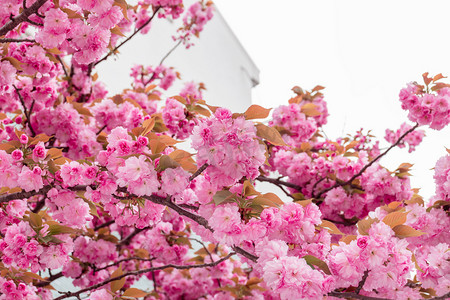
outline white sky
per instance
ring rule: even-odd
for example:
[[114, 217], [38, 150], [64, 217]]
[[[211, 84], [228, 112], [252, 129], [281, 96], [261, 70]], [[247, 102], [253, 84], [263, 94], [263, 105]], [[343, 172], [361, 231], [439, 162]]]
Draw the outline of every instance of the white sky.
[[[382, 140], [382, 146], [386, 146], [384, 132], [386, 128], [397, 129], [407, 118], [398, 101], [398, 92], [409, 82], [422, 80], [421, 73], [450, 75], [450, 42], [448, 33], [450, 29], [450, 1], [365, 1], [357, 0], [351, 1], [339, 0], [317, 1], [289, 0], [278, 1], [258, 0], [214, 0], [217, 6], [260, 70], [260, 85], [254, 89], [253, 102], [268, 107], [285, 104], [292, 95], [291, 88], [296, 85], [309, 90], [318, 84], [327, 87], [324, 91], [330, 114], [325, 131], [329, 137], [335, 138], [345, 133], [352, 133], [361, 128], [372, 129], [376, 136]], [[421, 188], [421, 194], [427, 198], [434, 194], [433, 168], [437, 159], [446, 154], [445, 147], [450, 148], [450, 128], [440, 131], [426, 129], [427, 136], [416, 152], [410, 154], [404, 149], [393, 151], [381, 162], [393, 171], [402, 162], [414, 162], [412, 186]]]

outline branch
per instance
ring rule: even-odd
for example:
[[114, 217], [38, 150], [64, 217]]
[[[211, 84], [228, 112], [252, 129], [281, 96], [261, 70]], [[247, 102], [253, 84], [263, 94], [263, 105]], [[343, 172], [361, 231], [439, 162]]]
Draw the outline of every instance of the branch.
[[263, 176], [259, 176], [255, 179], [257, 180], [274, 184], [278, 186], [281, 185], [301, 191], [302, 188], [299, 186], [295, 184], [287, 182], [277, 179], [270, 178]]
[[138, 275], [154, 271], [161, 270], [169, 268], [181, 269], [202, 268], [209, 267], [213, 267], [228, 259], [236, 253], [232, 252], [226, 256], [212, 263], [201, 264], [195, 265], [176, 265], [170, 264], [162, 266], [133, 271], [122, 274], [122, 275], [111, 278], [102, 282], [76, 292], [68, 292], [54, 300], [60, 300], [65, 299], [71, 297], [77, 297], [83, 293], [96, 289], [114, 281], [119, 280], [125, 277], [134, 275]]
[[23, 39], [7, 38], [2, 38], [4, 39], [0, 39], [0, 43], [12, 43], [29, 42], [33, 43], [36, 41], [33, 39]]
[[357, 174], [353, 175], [350, 179], [343, 183], [339, 183], [337, 182], [332, 186], [322, 191], [318, 194], [316, 198], [320, 198], [320, 196], [329, 191], [337, 187], [347, 185], [352, 183], [354, 179], [355, 179], [362, 175], [364, 171], [365, 171], [377, 161], [385, 155], [392, 149], [398, 145], [407, 135], [416, 129], [419, 125], [417, 122], [416, 125], [407, 131], [392, 145], [362, 168]]
[[17, 16], [18, 17], [11, 18], [11, 21], [6, 24], [2, 27], [0, 29], [0, 36], [6, 35], [8, 32], [12, 30], [21, 23], [26, 21], [29, 22], [29, 16], [38, 12], [38, 9], [48, 1], [49, 0], [37, 0], [35, 3], [26, 9], [23, 10], [22, 13]]
[[245, 257], [254, 262], [258, 262], [257, 261], [259, 257], [252, 254], [241, 248], [237, 246], [234, 246], [233, 249], [236, 253], [240, 254]]
[[[31, 111], [29, 112], [26, 106], [23, 98], [21, 94], [19, 89], [14, 85], [13, 86], [24, 109], [24, 111], [27, 121], [28, 127], [29, 127], [33, 137], [37, 135], [36, 134], [32, 126], [31, 127], [31, 122], [30, 117]], [[33, 102], [32, 107], [34, 106], [34, 103]]]
[[[163, 57], [158, 65], [159, 66], [161, 66], [163, 63], [174, 50], [181, 44], [182, 40], [180, 40], [176, 45], [169, 50], [167, 54]], [[156, 75], [155, 71], [153, 71], [153, 73], [151, 77], [148, 81], [144, 83], [144, 87], [145, 86], [151, 82], [155, 79]]]
[[43, 188], [37, 191], [24, 192], [20, 192], [11, 194], [1, 195], [0, 198], [0, 203], [3, 203], [19, 199], [29, 198], [36, 195], [46, 195], [48, 191], [53, 187], [50, 186], [44, 186]]
[[132, 239], [137, 235], [143, 231], [144, 231], [150, 228], [147, 228], [149, 227], [140, 229], [138, 228], [136, 229], [130, 234], [118, 243], [117, 246], [120, 247], [124, 245], [128, 245], [130, 244]]
[[116, 221], [113, 219], [104, 223], [94, 227], [94, 231], [96, 231], [104, 227], [106, 227], [114, 223]]
[[96, 66], [101, 62], [108, 59], [107, 58], [112, 54], [115, 53], [118, 49], [132, 38], [146, 26], [150, 23], [157, 14], [158, 10], [162, 7], [157, 7], [153, 14], [148, 21], [147, 21], [140, 27], [136, 30], [135, 29], [134, 33], [127, 38], [121, 43], [112, 50], [102, 58], [99, 61], [95, 62], [93, 66]]
[[[28, 198], [32, 197], [36, 195], [46, 195], [49, 190], [53, 188], [53, 186], [49, 185], [44, 186], [44, 187], [37, 191], [33, 190], [34, 191], [24, 192], [19, 192], [10, 194], [2, 195], [0, 197], [0, 203], [8, 202], [14, 200]], [[80, 186], [76, 186], [67, 188], [68, 190], [75, 191], [85, 191], [87, 186], [83, 185], [78, 185]], [[96, 187], [91, 186], [91, 188], [95, 188]]]
[[189, 181], [192, 181], [193, 180], [203, 172], [208, 166], [208, 164], [206, 163], [202, 165], [189, 179]]
[[42, 281], [36, 284], [35, 286], [38, 287], [44, 287], [48, 285], [53, 281], [63, 276], [62, 272], [59, 272], [45, 279], [44, 280], [46, 281]]
[[[182, 208], [176, 204], [172, 202], [170, 197], [166, 198], [155, 195], [145, 196], [140, 197], [149, 200], [156, 204], [164, 205], [170, 208], [175, 211], [179, 214], [184, 216], [194, 221], [212, 232], [215, 230], [209, 225], [207, 220], [201, 216], [188, 211]], [[38, 191], [22, 192], [0, 196], [0, 203], [18, 199], [28, 198], [40, 194], [45, 194], [53, 187], [49, 186], [45, 186]], [[236, 252], [251, 260], [255, 262], [257, 261], [258, 257], [250, 253], [239, 247], [235, 246], [234, 248]], [[87, 186], [81, 185], [78, 186], [70, 187], [69, 190], [76, 191], [85, 190]], [[126, 188], [118, 188], [118, 191], [121, 192], [128, 193]], [[138, 196], [133, 194], [129, 194], [129, 197], [133, 197], [140, 198]], [[96, 187], [90, 187], [94, 189]]]
[[363, 287], [367, 279], [369, 272], [369, 270], [367, 270], [363, 272], [365, 273], [364, 274], [355, 291], [356, 294], [360, 294], [359, 293]]
[[214, 231], [209, 225], [207, 220], [204, 218], [200, 216], [190, 212], [182, 208], [171, 201], [165, 198], [159, 196], [153, 195], [151, 196], [144, 196], [143, 198], [147, 199], [157, 204], [165, 205], [178, 213], [187, 217], [194, 221], [200, 225], [201, 225], [212, 232]]
[[67, 78], [71, 78], [70, 77], [67, 71], [65, 64], [59, 55], [56, 55], [57, 60], [59, 61], [63, 69], [64, 73]]
[[373, 300], [393, 300], [388, 298], [383, 298], [367, 296], [357, 294], [353, 292], [339, 292], [333, 291], [328, 293], [328, 296], [331, 296], [339, 298], [350, 298], [354, 299]]
[[180, 40], [175, 46], [171, 48], [167, 54], [162, 58], [159, 64], [159, 66], [163, 64], [163, 63], [172, 52], [181, 44], [183, 40]]
[[101, 268], [95, 268], [95, 264], [93, 269], [94, 273], [108, 268], [114, 266], [116, 266], [122, 262], [131, 261], [131, 260], [148, 261], [152, 261], [156, 259], [157, 258], [151, 258], [147, 259], [147, 258], [134, 257], [130, 257], [128, 258], [122, 259], [115, 262], [111, 264]]

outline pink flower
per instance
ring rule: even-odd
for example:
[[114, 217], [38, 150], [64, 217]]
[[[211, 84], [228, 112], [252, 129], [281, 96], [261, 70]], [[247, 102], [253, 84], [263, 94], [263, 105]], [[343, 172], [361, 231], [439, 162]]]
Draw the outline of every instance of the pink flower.
[[44, 159], [45, 159], [47, 151], [43, 142], [40, 142], [34, 147], [32, 157], [34, 161], [38, 162]]
[[17, 70], [6, 60], [0, 62], [0, 86], [4, 86], [12, 84]]
[[43, 181], [40, 173], [39, 172], [35, 172], [31, 170], [27, 167], [23, 166], [21, 171], [18, 177], [18, 185], [23, 189], [28, 192], [32, 190], [39, 191], [43, 186]]
[[188, 187], [189, 181], [189, 174], [184, 170], [180, 167], [174, 168], [176, 169], [169, 168], [164, 171], [161, 178], [162, 185], [161, 186], [161, 190], [170, 195], [175, 195], [180, 193]]
[[104, 289], [99, 290], [95, 291], [90, 294], [89, 300], [112, 300], [113, 298], [111, 294], [106, 290]]
[[18, 149], [14, 150], [11, 154], [12, 158], [17, 161], [21, 160], [23, 158], [23, 154], [21, 150]]

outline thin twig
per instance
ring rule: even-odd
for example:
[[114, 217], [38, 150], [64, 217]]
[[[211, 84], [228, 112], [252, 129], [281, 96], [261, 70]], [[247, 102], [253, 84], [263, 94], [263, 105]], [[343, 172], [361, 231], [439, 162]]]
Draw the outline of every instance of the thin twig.
[[279, 185], [283, 185], [287, 187], [295, 189], [299, 191], [301, 191], [302, 188], [299, 186], [292, 183], [287, 182], [277, 179], [270, 178], [263, 176], [259, 176], [255, 179], [257, 180], [267, 182], [269, 182], [278, 186]]
[[318, 194], [316, 198], [320, 198], [320, 196], [329, 191], [337, 187], [346, 185], [351, 184], [354, 180], [360, 176], [371, 166], [377, 161], [385, 155], [392, 149], [398, 145], [407, 135], [416, 129], [419, 125], [417, 122], [416, 125], [411, 128], [407, 131], [392, 145], [374, 159], [364, 166], [357, 174], [353, 175], [350, 179], [345, 182], [341, 183], [336, 182], [334, 185], [322, 191]]
[[[180, 40], [177, 44], [172, 47], [161, 60], [158, 66], [161, 66], [163, 63], [169, 56], [172, 52], [176, 50], [177, 47], [181, 44], [182, 40]], [[144, 83], [144, 87], [145, 86], [151, 82], [156, 78], [156, 74], [155, 71], [154, 71], [151, 77], [148, 81]]]
[[119, 280], [128, 276], [137, 275], [148, 273], [154, 271], [161, 270], [169, 268], [181, 269], [202, 268], [209, 267], [213, 267], [228, 259], [236, 253], [232, 252], [226, 256], [212, 263], [201, 264], [193, 265], [178, 265], [170, 264], [162, 266], [133, 271], [128, 272], [123, 274], [106, 280], [102, 282], [86, 288], [75, 292], [68, 292], [54, 300], [60, 300], [65, 299], [69, 297], [77, 297], [83, 293], [96, 289], [114, 281]]
[[43, 27], [43, 24], [35, 22], [29, 19], [28, 19], [25, 21], [31, 24], [39, 27]]
[[57, 60], [59, 61], [63, 69], [64, 73], [67, 78], [69, 78], [69, 74], [68, 73], [65, 65], [63, 61], [59, 55], [56, 55]]
[[208, 166], [208, 164], [206, 163], [202, 165], [195, 173], [190, 176], [189, 181], [192, 181], [193, 180], [203, 172]]
[[97, 131], [96, 135], [98, 135], [107, 127], [106, 123], [104, 126]]
[[165, 60], [169, 57], [172, 52], [176, 50], [179, 45], [181, 44], [183, 40], [180, 40], [177, 44], [172, 47], [168, 52], [161, 60], [159, 64], [159, 66], [162, 65]]
[[115, 222], [114, 218], [113, 220], [108, 221], [104, 223], [94, 227], [94, 231], [96, 231], [100, 229], [108, 226], [114, 223]]
[[54, 274], [40, 282], [35, 285], [37, 287], [44, 287], [48, 285], [53, 281], [63, 276], [62, 272], [61, 272]]
[[[33, 137], [37, 135], [36, 134], [31, 124], [30, 116], [31, 112], [31, 111], [29, 112], [26, 106], [23, 98], [21, 94], [19, 89], [14, 85], [13, 86], [24, 109], [24, 111], [27, 121], [28, 126], [31, 132]], [[32, 108], [34, 105], [33, 103]]]
[[156, 259], [155, 257], [146, 259], [148, 258], [133, 257], [129, 257], [129, 258], [122, 259], [115, 262], [111, 264], [101, 268], [96, 268], [92, 271], [97, 272], [111, 267], [116, 266], [121, 263], [123, 262], [135, 260], [142, 261], [148, 261], [150, 262]]
[[147, 21], [140, 27], [136, 30], [135, 30], [133, 34], [131, 35], [107, 54], [102, 58], [98, 61], [93, 64], [93, 66], [96, 66], [101, 62], [107, 59], [111, 54], [115, 53], [118, 49], [132, 38], [146, 26], [151, 22], [156, 15], [157, 15], [158, 11], [161, 7], [157, 7], [154, 12], [152, 16], [150, 17], [148, 21]]
[[331, 296], [339, 298], [361, 299], [366, 300], [391, 300], [393, 299], [376, 297], [366, 296], [362, 295], [351, 292], [341, 292], [331, 291], [333, 292], [329, 292], [328, 295]]
[[133, 231], [133, 232], [123, 239], [116, 245], [119, 247], [120, 247], [124, 245], [129, 245], [134, 237], [140, 233], [150, 228], [147, 227], [145, 228], [140, 229], [138, 228]]

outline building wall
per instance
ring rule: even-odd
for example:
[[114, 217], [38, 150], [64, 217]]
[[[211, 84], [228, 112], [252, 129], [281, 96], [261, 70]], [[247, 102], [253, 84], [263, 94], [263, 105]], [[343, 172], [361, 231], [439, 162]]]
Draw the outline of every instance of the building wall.
[[[200, 39], [193, 37], [195, 45], [187, 50], [182, 44], [165, 60], [164, 65], [174, 67], [176, 71], [181, 72], [182, 82], [194, 81], [204, 83], [207, 89], [203, 95], [208, 104], [230, 108], [234, 112], [243, 112], [251, 103], [251, 89], [259, 83], [259, 71], [216, 7], [214, 17], [205, 27], [204, 31], [200, 35]], [[138, 34], [120, 49], [120, 54], [103, 62], [97, 67], [99, 78], [105, 82], [112, 93], [117, 93], [130, 86], [131, 80], [129, 75], [131, 66], [137, 64], [157, 66], [161, 60], [175, 44], [172, 38], [180, 24], [180, 20], [170, 21], [156, 18], [152, 23], [152, 27], [147, 35]], [[164, 94], [168, 96], [176, 94], [184, 84], [178, 83]]]

